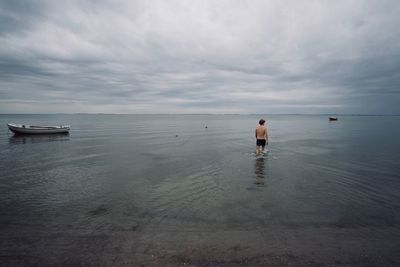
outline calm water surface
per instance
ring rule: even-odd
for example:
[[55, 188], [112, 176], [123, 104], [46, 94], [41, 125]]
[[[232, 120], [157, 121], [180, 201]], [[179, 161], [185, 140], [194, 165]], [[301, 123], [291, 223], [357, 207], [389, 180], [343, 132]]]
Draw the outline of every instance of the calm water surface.
[[[249, 256], [281, 255], [286, 260], [303, 263], [363, 265], [367, 263], [394, 265], [399, 263], [398, 255], [400, 243], [400, 116], [343, 116], [336, 122], [329, 122], [326, 116], [264, 116], [269, 127], [270, 141], [267, 155], [255, 157], [254, 129], [261, 116], [241, 115], [0, 115], [0, 257], [6, 264], [53, 264], [94, 262], [108, 264], [158, 263], [197, 262], [197, 266], [217, 263], [230, 258], [242, 260]], [[72, 124], [70, 135], [16, 136], [7, 131], [6, 122], [33, 124]]]

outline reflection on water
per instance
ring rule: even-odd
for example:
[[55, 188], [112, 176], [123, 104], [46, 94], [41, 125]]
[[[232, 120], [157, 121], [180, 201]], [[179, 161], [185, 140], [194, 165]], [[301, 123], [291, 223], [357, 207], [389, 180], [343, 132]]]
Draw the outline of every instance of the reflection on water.
[[68, 141], [69, 139], [69, 133], [59, 133], [55, 134], [50, 134], [30, 135], [14, 135], [9, 138], [9, 143], [12, 144], [21, 144], [29, 143], [27, 144], [38, 143], [46, 142], [59, 141]]
[[256, 179], [255, 184], [260, 186], [264, 186], [265, 184], [265, 177], [266, 173], [265, 168], [265, 163], [266, 159], [264, 155], [256, 157], [255, 162], [255, 175]]

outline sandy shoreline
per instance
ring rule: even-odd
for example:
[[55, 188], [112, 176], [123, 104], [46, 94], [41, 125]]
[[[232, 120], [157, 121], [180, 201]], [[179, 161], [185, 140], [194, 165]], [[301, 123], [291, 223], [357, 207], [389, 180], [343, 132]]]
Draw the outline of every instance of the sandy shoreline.
[[400, 240], [399, 235], [393, 235], [391, 229], [353, 229], [311, 228], [309, 229], [282, 229], [278, 231], [271, 232], [267, 230], [220, 231], [216, 232], [178, 231], [137, 230], [115, 231], [107, 234], [97, 233], [77, 234], [74, 230], [48, 235], [45, 229], [36, 232], [22, 231], [7, 237], [3, 232], [0, 257], [3, 266], [43, 266], [48, 265], [107, 266], [120, 265], [129, 266], [399, 266], [400, 262], [398, 245]]

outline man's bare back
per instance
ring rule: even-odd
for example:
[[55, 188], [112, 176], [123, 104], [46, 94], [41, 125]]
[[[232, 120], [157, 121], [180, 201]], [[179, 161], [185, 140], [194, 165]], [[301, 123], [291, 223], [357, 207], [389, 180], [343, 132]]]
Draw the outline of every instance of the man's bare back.
[[265, 125], [258, 125], [256, 128], [256, 138], [259, 139], [266, 140], [267, 138], [267, 129]]

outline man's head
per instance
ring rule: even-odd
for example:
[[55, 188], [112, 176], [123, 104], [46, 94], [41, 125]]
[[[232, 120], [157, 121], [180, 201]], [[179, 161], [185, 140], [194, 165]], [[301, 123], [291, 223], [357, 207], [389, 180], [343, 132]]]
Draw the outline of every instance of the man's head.
[[264, 125], [265, 121], [264, 119], [260, 119], [259, 123], [260, 125]]

